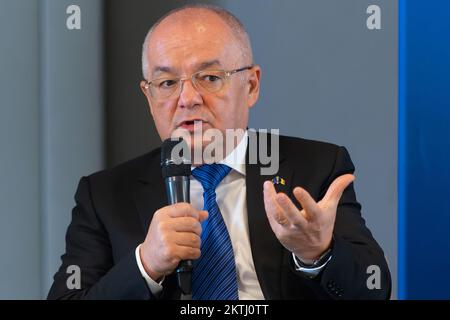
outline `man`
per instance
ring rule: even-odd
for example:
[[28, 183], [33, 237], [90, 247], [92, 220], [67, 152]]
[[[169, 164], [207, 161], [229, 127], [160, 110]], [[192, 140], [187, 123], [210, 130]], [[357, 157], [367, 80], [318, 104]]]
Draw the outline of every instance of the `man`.
[[[249, 137], [256, 136], [246, 131], [250, 108], [258, 101], [261, 69], [254, 64], [248, 35], [240, 22], [226, 10], [210, 6], [194, 5], [172, 11], [153, 26], [146, 37], [143, 48], [143, 71], [145, 80], [140, 83], [161, 140], [180, 135], [188, 139], [191, 151], [207, 149], [208, 139], [201, 135], [199, 146], [196, 125], [201, 124], [202, 130], [215, 129], [225, 135], [227, 129], [240, 130], [245, 133], [233, 141], [233, 150], [224, 153], [223, 159], [214, 164], [193, 164], [191, 182], [191, 203], [167, 204], [160, 164], [160, 148], [117, 167], [81, 179], [76, 196], [76, 204], [66, 238], [67, 244], [61, 267], [55, 276], [48, 298], [133, 299], [179, 299], [181, 294], [176, 282], [175, 269], [182, 260], [194, 260], [192, 275], [192, 299], [389, 299], [391, 287], [389, 271], [382, 251], [364, 224], [352, 185], [354, 168], [346, 149], [329, 144], [281, 136], [279, 140], [279, 169], [275, 176], [261, 175], [261, 162], [249, 163]], [[81, 288], [69, 289], [67, 268], [72, 265], [79, 266], [81, 271]], [[380, 279], [375, 289], [368, 285], [367, 267], [378, 266]], [[269, 136], [270, 143], [278, 143], [278, 139]]]

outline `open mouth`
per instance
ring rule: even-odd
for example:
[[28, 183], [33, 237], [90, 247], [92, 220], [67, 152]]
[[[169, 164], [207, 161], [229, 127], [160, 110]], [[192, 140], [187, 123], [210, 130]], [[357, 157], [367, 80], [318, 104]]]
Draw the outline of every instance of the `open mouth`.
[[180, 128], [189, 129], [187, 130], [192, 130], [194, 129], [194, 125], [200, 126], [200, 127], [206, 123], [206, 122], [200, 119], [193, 119], [191, 120], [187, 120], [182, 122], [179, 126]]
[[189, 121], [185, 121], [181, 124], [184, 125], [194, 125], [196, 121], [201, 123], [201, 120], [187, 120]]

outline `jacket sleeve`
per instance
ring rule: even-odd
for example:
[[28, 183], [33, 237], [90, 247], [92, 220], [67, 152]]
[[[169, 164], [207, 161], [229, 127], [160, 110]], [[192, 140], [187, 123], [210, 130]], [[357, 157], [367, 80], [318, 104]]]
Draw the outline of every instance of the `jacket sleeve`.
[[[118, 261], [114, 262], [111, 246], [107, 231], [95, 212], [90, 189], [89, 178], [83, 177], [80, 181], [75, 197], [76, 205], [72, 212], [72, 219], [66, 234], [66, 251], [62, 257], [62, 264], [54, 277], [54, 281], [48, 295], [48, 299], [152, 299], [153, 297], [145, 282], [138, 268], [134, 250], [132, 250]], [[77, 282], [76, 276], [79, 276], [79, 282]]]
[[[345, 189], [338, 205], [334, 230], [333, 234], [334, 242], [331, 259], [318, 278], [312, 280], [304, 278], [303, 282], [316, 292], [317, 297], [323, 299], [389, 299], [391, 292], [391, 277], [383, 251], [372, 236], [361, 215], [361, 207], [356, 198], [353, 183]], [[337, 151], [336, 161], [331, 174], [323, 186], [320, 199], [324, 196], [330, 185], [335, 179], [341, 175], [354, 172], [354, 167], [346, 149], [340, 146]]]

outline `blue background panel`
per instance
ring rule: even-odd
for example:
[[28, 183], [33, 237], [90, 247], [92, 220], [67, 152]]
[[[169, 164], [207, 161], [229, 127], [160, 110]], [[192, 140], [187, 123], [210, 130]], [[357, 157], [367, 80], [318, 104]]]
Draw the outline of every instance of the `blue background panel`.
[[450, 299], [450, 111], [450, 0], [432, 1], [400, 0], [399, 5], [399, 126], [399, 299]]

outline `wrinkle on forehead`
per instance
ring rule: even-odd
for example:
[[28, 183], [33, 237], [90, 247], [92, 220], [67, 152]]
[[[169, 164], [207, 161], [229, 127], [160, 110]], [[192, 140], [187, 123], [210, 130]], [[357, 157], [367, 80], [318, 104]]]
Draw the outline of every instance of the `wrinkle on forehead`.
[[158, 59], [169, 60], [174, 58], [183, 59], [188, 59], [189, 57], [196, 56], [200, 57], [209, 55], [213, 55], [209, 58], [220, 58], [218, 57], [212, 57], [218, 55], [222, 55], [225, 53], [229, 53], [233, 46], [228, 44], [223, 45], [224, 42], [217, 38], [215, 39], [201, 39], [191, 36], [174, 36], [172, 37], [159, 40], [161, 41], [156, 41], [152, 47], [150, 54], [151, 59]]

